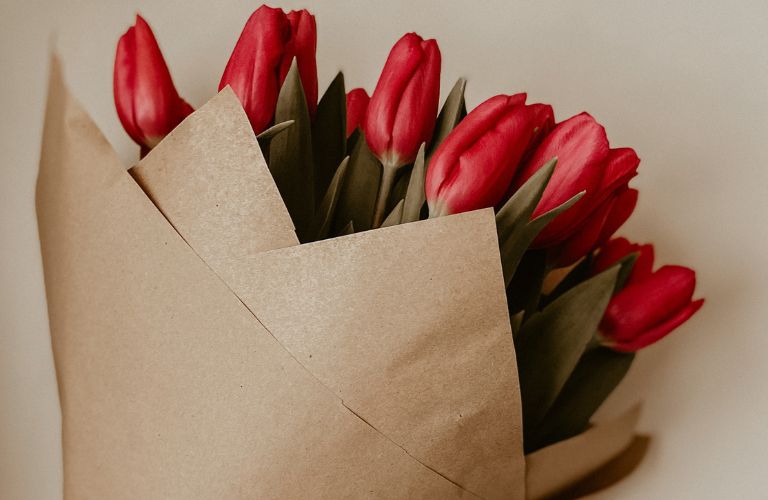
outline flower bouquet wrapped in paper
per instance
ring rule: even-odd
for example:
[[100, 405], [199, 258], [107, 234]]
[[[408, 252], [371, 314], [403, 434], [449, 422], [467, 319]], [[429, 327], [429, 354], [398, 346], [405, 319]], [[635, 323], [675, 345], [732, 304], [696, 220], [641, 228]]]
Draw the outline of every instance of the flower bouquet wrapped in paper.
[[219, 93], [196, 111], [178, 95], [149, 25], [141, 17], [119, 41], [115, 66], [115, 104], [124, 128], [141, 147], [141, 160], [127, 172], [103, 136], [64, 85], [58, 61], [52, 64], [37, 195], [37, 206], [51, 329], [63, 418], [65, 498], [330, 498], [535, 498], [592, 491], [626, 473], [643, 450], [635, 431], [638, 406], [608, 422], [591, 423], [592, 415], [625, 375], [637, 350], [663, 337], [695, 312], [703, 301], [692, 301], [696, 277], [687, 267], [665, 266], [653, 271], [653, 248], [611, 237], [633, 211], [638, 192], [628, 187], [640, 161], [630, 148], [610, 148], [603, 128], [587, 113], [556, 123], [550, 105], [526, 103], [526, 94], [494, 96], [467, 113], [461, 79], [438, 110], [441, 55], [436, 42], [408, 33], [394, 45], [371, 98], [360, 88], [347, 93], [340, 73], [318, 101], [315, 19], [311, 14], [260, 7], [248, 21], [222, 76]]

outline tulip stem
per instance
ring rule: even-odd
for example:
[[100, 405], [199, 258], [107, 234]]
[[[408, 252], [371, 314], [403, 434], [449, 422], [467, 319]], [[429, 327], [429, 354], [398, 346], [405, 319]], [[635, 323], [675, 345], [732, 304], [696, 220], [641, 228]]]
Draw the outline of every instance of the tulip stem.
[[384, 219], [387, 202], [395, 180], [399, 167], [383, 164], [382, 167], [382, 175], [375, 206], [372, 228], [376, 229], [380, 227]]

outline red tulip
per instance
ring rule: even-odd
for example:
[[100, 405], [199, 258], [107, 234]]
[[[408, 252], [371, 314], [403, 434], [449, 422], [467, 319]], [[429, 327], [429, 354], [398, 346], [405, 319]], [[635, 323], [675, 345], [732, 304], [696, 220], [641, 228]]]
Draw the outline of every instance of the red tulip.
[[287, 14], [287, 18], [291, 26], [291, 38], [286, 48], [286, 52], [283, 58], [280, 73], [280, 83], [282, 84], [289, 70], [293, 58], [295, 57], [310, 116], [314, 117], [317, 109], [318, 89], [316, 57], [317, 34], [315, 17], [306, 10], [292, 11]]
[[149, 26], [141, 16], [137, 15], [135, 25], [129, 28], [118, 42], [115, 61], [113, 86], [115, 103], [119, 119], [129, 136], [146, 151], [156, 145], [194, 109], [179, 96], [156, 40]]
[[515, 180], [514, 187], [518, 188], [550, 159], [557, 156], [558, 162], [552, 177], [543, 195], [533, 214], [533, 218], [556, 207], [580, 192], [585, 191], [584, 196], [569, 209], [553, 220], [537, 237], [533, 246], [538, 248], [551, 247], [562, 243], [580, 231], [587, 218], [596, 213], [610, 197], [625, 189], [630, 179], [636, 175], [639, 159], [631, 148], [610, 149], [604, 128], [587, 113], [582, 113], [558, 124], [536, 149]]
[[611, 299], [600, 325], [599, 337], [604, 344], [616, 350], [624, 352], [633, 352], [643, 348], [661, 339], [688, 319], [703, 305], [704, 299], [692, 300], [696, 282], [694, 270], [680, 266], [664, 266], [652, 273], [653, 257], [653, 247], [649, 245], [639, 245], [631, 244], [622, 238], [610, 242], [600, 250], [593, 267], [593, 272], [599, 272], [629, 253], [639, 252], [633, 271], [623, 289]]
[[387, 167], [396, 168], [413, 161], [421, 144], [431, 139], [436, 119], [439, 95], [441, 55], [436, 40], [424, 40], [414, 32], [403, 36], [392, 48], [371, 98], [363, 128], [369, 148]]
[[272, 123], [280, 88], [295, 56], [310, 115], [314, 115], [317, 105], [317, 72], [315, 59], [316, 39], [316, 29], [314, 17], [305, 10], [291, 12], [287, 15], [281, 10], [262, 5], [249, 18], [227, 64], [219, 85], [219, 91], [229, 84], [238, 96], [256, 134], [261, 132]]
[[366, 91], [361, 88], [356, 88], [351, 90], [346, 96], [346, 110], [347, 114], [346, 125], [346, 134], [348, 138], [363, 122], [370, 99]]
[[279, 73], [287, 45], [291, 37], [291, 26], [282, 10], [262, 5], [249, 18], [230, 57], [219, 84], [219, 90], [229, 85], [239, 98], [255, 132], [259, 133], [269, 126], [272, 122], [280, 86]]
[[626, 221], [634, 210], [638, 197], [638, 190], [630, 189], [625, 187], [613, 194], [606, 200], [586, 219], [573, 236], [562, 243], [551, 249], [549, 258], [554, 267], [566, 267], [576, 262], [593, 249], [607, 241]]
[[497, 205], [506, 194], [521, 159], [536, 139], [547, 132], [554, 123], [552, 107], [542, 104], [525, 105], [526, 94], [517, 94], [512, 96], [500, 95], [490, 98], [471, 111], [445, 139], [436, 150], [430, 161], [425, 184], [426, 196], [431, 217], [463, 212]]

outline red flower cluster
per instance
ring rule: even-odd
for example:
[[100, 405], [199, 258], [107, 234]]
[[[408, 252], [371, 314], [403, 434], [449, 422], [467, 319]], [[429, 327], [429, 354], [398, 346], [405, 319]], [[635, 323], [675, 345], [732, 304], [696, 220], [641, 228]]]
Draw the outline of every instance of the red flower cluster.
[[534, 247], [550, 249], [550, 260], [558, 267], [572, 264], [610, 237], [627, 219], [634, 209], [637, 199], [637, 191], [628, 187], [628, 182], [635, 174], [640, 160], [631, 148], [610, 149], [604, 128], [587, 113], [581, 113], [554, 126], [552, 107], [541, 104], [525, 105], [525, 95], [496, 96], [479, 105], [457, 126], [436, 151], [430, 162], [426, 183], [426, 191], [431, 217], [499, 205], [553, 157], [559, 161], [533, 216], [538, 216], [556, 207], [582, 191], [585, 195], [572, 207], [549, 224], [535, 240]]
[[[635, 350], [657, 340], [688, 318], [703, 304], [701, 300], [691, 302], [696, 279], [692, 270], [669, 265], [651, 273], [652, 247], [631, 245], [623, 239], [608, 241], [634, 211], [639, 193], [628, 185], [637, 172], [640, 159], [631, 148], [611, 148], [604, 128], [591, 116], [584, 112], [556, 124], [552, 107], [546, 104], [526, 104], [526, 94], [496, 95], [477, 106], [455, 127], [431, 154], [424, 185], [430, 218], [488, 207], [499, 207], [537, 171], [554, 157], [558, 163], [532, 216], [536, 218], [582, 192], [582, 198], [546, 226], [531, 247], [546, 250], [550, 266], [567, 267], [602, 246], [595, 264], [597, 271], [630, 252], [641, 252], [628, 285], [612, 299], [601, 328], [602, 338], [618, 350]], [[360, 127], [371, 152], [381, 161], [383, 171], [373, 226], [380, 225], [397, 170], [413, 162], [420, 146], [431, 141], [435, 127], [439, 100], [441, 53], [435, 40], [425, 40], [415, 33], [407, 33], [392, 47], [371, 97], [361, 88], [352, 89], [346, 96], [347, 137]], [[316, 26], [314, 16], [305, 10], [288, 12], [262, 5], [249, 18], [224, 70], [218, 89], [229, 85], [239, 98], [256, 134], [272, 125], [279, 91], [294, 59], [297, 65], [311, 118], [317, 110]], [[129, 135], [146, 150], [154, 146], [193, 110], [177, 93], [152, 31], [138, 15], [135, 23], [118, 43], [114, 75], [115, 101], [119, 117]]]

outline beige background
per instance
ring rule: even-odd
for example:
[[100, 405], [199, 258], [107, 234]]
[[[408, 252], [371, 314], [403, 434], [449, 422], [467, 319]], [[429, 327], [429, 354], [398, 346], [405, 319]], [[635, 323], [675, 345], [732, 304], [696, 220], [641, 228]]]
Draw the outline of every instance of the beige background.
[[[286, 8], [309, 6], [318, 17], [320, 86], [324, 88], [338, 69], [344, 69], [348, 85], [372, 88], [390, 45], [407, 29], [439, 40], [442, 49], [444, 92], [459, 75], [469, 77], [468, 102], [471, 107], [490, 95], [527, 90], [532, 99], [554, 104], [558, 120], [587, 109], [606, 126], [613, 145], [634, 146], [643, 160], [636, 184], [642, 192], [637, 213], [621, 232], [637, 240], [656, 242], [659, 262], [688, 264], [698, 270], [700, 294], [709, 299], [702, 312], [670, 338], [644, 352], [603, 413], [616, 412], [639, 397], [647, 402], [640, 427], [655, 436], [647, 459], [632, 477], [605, 493], [600, 498], [763, 498], [768, 490], [768, 390], [768, 334], [763, 326], [768, 318], [768, 227], [764, 214], [768, 206], [768, 44], [768, 5], [764, 1], [742, 2], [585, 1], [485, 2], [368, 1], [280, 2]], [[137, 152], [119, 125], [112, 105], [111, 74], [115, 43], [138, 9], [154, 27], [181, 93], [197, 106], [212, 96], [225, 62], [254, 2], [214, 2], [36, 1], [0, 1], [0, 327], [0, 499], [44, 499], [60, 497], [61, 470], [58, 403], [49, 342], [33, 200], [43, 110], [48, 48], [55, 45], [62, 55], [68, 82], [127, 163]]]

